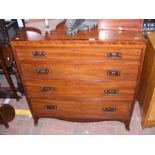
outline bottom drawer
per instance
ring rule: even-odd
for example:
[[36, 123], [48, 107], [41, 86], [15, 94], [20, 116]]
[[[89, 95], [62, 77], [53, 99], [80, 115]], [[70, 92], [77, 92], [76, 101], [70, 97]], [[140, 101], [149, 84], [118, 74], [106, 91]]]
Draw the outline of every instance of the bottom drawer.
[[36, 115], [40, 117], [51, 117], [69, 119], [69, 118], [88, 119], [111, 119], [128, 118], [129, 116], [131, 104], [131, 102], [119, 102], [117, 101], [113, 102], [109, 101], [107, 102], [95, 101], [95, 102], [83, 100], [62, 100], [54, 99], [32, 98], [30, 99], [34, 115]]

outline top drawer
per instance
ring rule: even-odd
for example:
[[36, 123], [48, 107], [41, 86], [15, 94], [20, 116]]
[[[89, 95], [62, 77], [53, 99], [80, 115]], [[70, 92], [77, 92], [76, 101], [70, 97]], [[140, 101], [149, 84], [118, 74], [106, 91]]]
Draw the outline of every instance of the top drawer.
[[91, 47], [93, 48], [87, 47], [80, 48], [58, 47], [59, 48], [51, 47], [31, 47], [27, 48], [23, 47], [17, 48], [16, 49], [17, 59], [21, 61], [65, 61], [75, 60], [96, 61], [114, 60], [118, 61], [122, 60], [139, 61], [140, 61], [141, 53], [141, 49], [137, 49], [119, 48], [99, 48]]

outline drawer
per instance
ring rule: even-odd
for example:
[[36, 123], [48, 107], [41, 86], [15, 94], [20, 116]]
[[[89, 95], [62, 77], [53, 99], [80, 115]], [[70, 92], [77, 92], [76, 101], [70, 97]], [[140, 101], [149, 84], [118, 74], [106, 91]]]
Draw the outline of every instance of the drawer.
[[76, 101], [77, 100], [69, 100], [55, 99], [51, 99], [37, 98], [39, 99], [30, 98], [30, 100], [32, 107], [34, 115], [38, 115], [42, 117], [60, 117], [65, 119], [66, 118], [79, 118], [83, 119], [87, 118], [94, 119], [109, 119], [128, 118], [129, 116], [131, 106], [131, 102], [117, 102], [119, 101], [111, 102], [96, 102], [80, 100]]
[[54, 80], [45, 80], [47, 81], [42, 80], [38, 81], [40, 80], [28, 80], [24, 82], [26, 83], [25, 84], [28, 96], [31, 97], [61, 97], [80, 98], [93, 98], [107, 100], [133, 100], [134, 91], [136, 84], [137, 83], [133, 81], [131, 82], [116, 82], [88, 83], [90, 82], [85, 83], [74, 81], [66, 81], [60, 80], [62, 81]]
[[28, 79], [57, 79], [62, 80], [60, 79], [73, 80], [88, 80], [93, 81], [91, 80], [98, 81], [111, 81], [116, 80], [114, 81], [125, 80], [136, 80], [138, 75], [139, 65], [136, 63], [87, 63], [80, 64], [75, 62], [73, 63], [33, 63], [22, 64], [20, 65], [23, 78]]
[[87, 61], [91, 60], [97, 61], [110, 60], [114, 60], [118, 61], [123, 60], [140, 61], [141, 53], [141, 49], [131, 49], [122, 47], [118, 48], [112, 48], [108, 47], [104, 48], [90, 47], [77, 48], [57, 47], [58, 48], [50, 47], [32, 47], [26, 48], [28, 47], [23, 47], [19, 48], [20, 47], [16, 48], [17, 59], [21, 61], [48, 61], [57, 61], [63, 60], [63, 61], [82, 60], [87, 60]]

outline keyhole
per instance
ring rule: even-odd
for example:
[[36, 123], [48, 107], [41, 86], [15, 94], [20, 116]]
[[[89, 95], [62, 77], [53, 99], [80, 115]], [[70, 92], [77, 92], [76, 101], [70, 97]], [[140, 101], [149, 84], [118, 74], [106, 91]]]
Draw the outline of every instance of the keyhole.
[[77, 70], [79, 70], [79, 66], [77, 65], [76, 64], [74, 68]]
[[74, 55], [77, 55], [78, 54], [78, 50], [76, 49], [74, 49]]

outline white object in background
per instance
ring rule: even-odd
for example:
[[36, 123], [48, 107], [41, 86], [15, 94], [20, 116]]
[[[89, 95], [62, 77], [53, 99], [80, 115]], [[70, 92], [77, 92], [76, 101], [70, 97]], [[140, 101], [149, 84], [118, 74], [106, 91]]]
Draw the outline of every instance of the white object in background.
[[17, 20], [18, 24], [19, 27], [23, 27], [23, 23], [21, 19], [19, 19]]
[[51, 31], [49, 29], [49, 24], [48, 19], [45, 19], [45, 31], [47, 32]]
[[4, 104], [8, 104], [10, 101], [10, 99], [5, 99]]
[[49, 27], [49, 24], [48, 19], [45, 19], [45, 26], [48, 27]]

